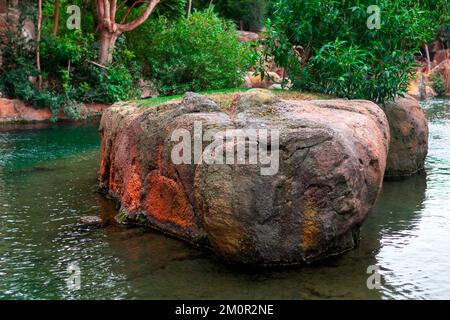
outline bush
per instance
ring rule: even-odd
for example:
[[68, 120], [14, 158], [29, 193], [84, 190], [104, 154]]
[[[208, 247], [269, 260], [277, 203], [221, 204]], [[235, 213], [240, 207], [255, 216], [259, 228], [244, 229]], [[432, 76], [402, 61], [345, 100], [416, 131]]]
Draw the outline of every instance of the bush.
[[362, 98], [382, 103], [406, 91], [412, 76], [414, 61], [413, 57], [423, 43], [434, 38], [436, 30], [445, 18], [447, 1], [443, 0], [424, 1], [420, 0], [376, 1], [381, 10], [381, 28], [371, 30], [367, 27], [368, 7], [374, 4], [374, 0], [364, 0], [356, 2], [336, 0], [274, 0], [273, 5], [273, 17], [266, 22], [267, 36], [263, 43], [265, 48], [259, 57], [258, 66], [260, 72], [264, 73], [265, 62], [273, 58], [278, 65], [285, 68], [296, 87], [305, 90], [311, 90], [347, 98]]
[[[213, 2], [215, 7], [221, 16], [236, 21], [242, 21], [243, 25], [246, 30], [256, 31], [260, 31], [270, 5], [270, 0], [243, 0], [239, 1], [231, 0], [220, 0], [222, 1]], [[194, 8], [208, 8], [212, 2], [209, 0], [194, 0], [193, 3]]]
[[135, 55], [124, 47], [125, 39], [121, 38], [117, 43], [118, 57], [110, 67], [106, 70], [92, 63], [96, 60], [98, 51], [94, 44], [94, 36], [90, 34], [84, 34], [80, 31], [73, 31], [58, 37], [46, 36], [42, 39], [41, 48], [41, 60], [43, 83], [43, 87], [39, 89], [30, 79], [36, 78], [39, 74], [35, 66], [35, 44], [31, 42], [26, 42], [19, 34], [9, 33], [8, 43], [15, 44], [7, 47], [3, 50], [3, 67], [0, 71], [0, 89], [9, 97], [24, 100], [34, 107], [41, 108], [50, 107], [55, 121], [61, 108], [70, 116], [77, 118], [76, 107], [81, 103], [97, 102], [102, 103], [111, 103], [136, 97], [140, 94], [136, 85], [140, 72], [140, 66], [135, 60]]
[[144, 29], [133, 33], [130, 38], [130, 42], [137, 56], [143, 63], [146, 77], [152, 79], [157, 86], [161, 94], [166, 95], [179, 94], [188, 91], [200, 91], [212, 89], [226, 88], [239, 86], [242, 82], [245, 61], [244, 56], [244, 47], [237, 41], [238, 37], [234, 25], [219, 18], [212, 10], [211, 8], [203, 12], [195, 11], [189, 18], [183, 17], [171, 23], [163, 17], [149, 22], [144, 25]]
[[446, 92], [446, 87], [442, 78], [439, 73], [435, 73], [430, 76], [430, 80], [432, 81], [432, 86], [434, 90], [438, 95], [439, 96], [445, 96]]

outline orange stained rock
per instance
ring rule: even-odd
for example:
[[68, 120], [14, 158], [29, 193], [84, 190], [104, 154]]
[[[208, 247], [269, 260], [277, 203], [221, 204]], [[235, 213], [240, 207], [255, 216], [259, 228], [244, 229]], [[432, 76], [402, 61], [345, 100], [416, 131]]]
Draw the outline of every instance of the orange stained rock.
[[172, 223], [183, 228], [191, 227], [194, 223], [194, 215], [192, 207], [187, 198], [181, 185], [175, 181], [159, 174], [159, 172], [155, 170], [149, 174], [147, 182], [148, 193], [145, 202], [146, 211], [155, 218], [161, 221]]
[[305, 200], [303, 208], [304, 218], [301, 237], [301, 246], [304, 251], [307, 251], [315, 248], [320, 237], [320, 229], [318, 226], [316, 221], [317, 213], [316, 205], [314, 199], [309, 196], [307, 196]]
[[127, 175], [125, 183], [125, 191], [123, 197], [123, 203], [129, 211], [133, 211], [139, 208], [140, 204], [141, 192], [142, 187], [140, 171], [140, 166], [136, 164], [133, 164], [130, 169]]
[[109, 179], [108, 183], [109, 189], [118, 194], [118, 186], [115, 180], [115, 175], [114, 158], [112, 152], [111, 152], [109, 156], [110, 165], [109, 172]]
[[[100, 155], [100, 182], [103, 182], [108, 178], [107, 175], [108, 174], [106, 166], [106, 148], [104, 144], [102, 144]], [[102, 136], [102, 140], [104, 139]]]

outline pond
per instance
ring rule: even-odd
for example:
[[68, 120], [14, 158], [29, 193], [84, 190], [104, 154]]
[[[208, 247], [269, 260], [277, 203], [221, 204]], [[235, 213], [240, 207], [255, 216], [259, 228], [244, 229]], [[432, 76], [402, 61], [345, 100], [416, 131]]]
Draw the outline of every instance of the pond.
[[[434, 101], [424, 105], [430, 122], [430, 150], [424, 173], [404, 181], [386, 182], [381, 197], [362, 230], [360, 247], [344, 255], [311, 266], [279, 269], [251, 269], [228, 266], [208, 252], [193, 248], [183, 242], [149, 230], [111, 225], [103, 229], [80, 227], [77, 222], [81, 216], [98, 215], [110, 220], [116, 213], [115, 205], [96, 193], [99, 152], [99, 139], [96, 125], [52, 125], [41, 128], [11, 127], [0, 126], [0, 299], [405, 299], [409, 298], [430, 299], [450, 299], [450, 102]], [[381, 288], [369, 290], [367, 286], [367, 268], [373, 264], [380, 268]], [[79, 266], [81, 283], [80, 290], [69, 290], [66, 283], [69, 274], [68, 266]]]

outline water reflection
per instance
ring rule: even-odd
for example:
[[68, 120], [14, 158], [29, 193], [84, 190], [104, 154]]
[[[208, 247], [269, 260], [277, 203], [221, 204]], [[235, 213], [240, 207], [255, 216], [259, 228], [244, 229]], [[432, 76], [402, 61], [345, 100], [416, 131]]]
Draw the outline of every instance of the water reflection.
[[430, 120], [430, 150], [426, 165], [426, 176], [417, 176], [400, 183], [389, 183], [385, 184], [382, 198], [375, 210], [376, 213], [388, 213], [387, 219], [379, 221], [380, 227], [380, 250], [376, 257], [379, 264], [385, 268], [383, 275], [386, 282], [383, 292], [384, 298], [418, 298], [427, 299], [431, 298], [446, 299], [450, 298], [450, 218], [450, 151], [447, 144], [450, 139], [450, 104], [440, 101], [424, 105]]

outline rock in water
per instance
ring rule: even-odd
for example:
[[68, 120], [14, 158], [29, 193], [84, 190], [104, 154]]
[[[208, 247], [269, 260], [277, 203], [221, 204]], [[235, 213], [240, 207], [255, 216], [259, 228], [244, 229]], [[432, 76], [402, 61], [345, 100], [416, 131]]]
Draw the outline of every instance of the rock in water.
[[389, 122], [391, 135], [391, 139], [387, 164], [386, 175], [387, 178], [398, 178], [407, 177], [415, 174], [423, 169], [428, 150], [428, 142], [429, 132], [427, 119], [417, 100], [410, 96], [406, 95], [405, 97], [399, 97], [394, 102], [386, 104], [385, 112]]
[[[212, 247], [216, 253], [229, 262], [256, 264], [287, 264], [308, 262], [343, 252], [356, 246], [360, 227], [378, 196], [383, 180], [389, 143], [389, 127], [383, 111], [376, 104], [366, 101], [328, 100], [316, 101], [294, 101], [280, 100], [269, 91], [258, 89], [249, 91], [234, 99], [224, 113], [212, 100], [189, 93], [184, 101], [143, 108], [130, 104], [117, 104], [106, 111], [102, 118], [100, 130], [102, 140], [100, 186], [121, 203], [120, 221], [128, 223], [145, 224], [194, 243]], [[206, 158], [195, 158], [196, 143], [178, 153], [181, 138], [202, 137], [209, 129], [218, 132], [237, 133], [241, 129], [259, 129], [259, 140], [254, 144], [229, 139], [221, 140], [212, 149], [205, 135], [200, 147]], [[235, 146], [244, 143], [248, 148], [268, 146], [275, 161], [271, 163], [260, 153], [257, 164], [249, 164], [249, 157], [244, 164], [215, 164], [208, 160], [208, 155], [219, 154], [221, 150], [231, 150], [231, 156], [236, 156]], [[173, 161], [174, 149], [188, 164]], [[274, 138], [279, 133], [279, 149]], [[263, 132], [269, 133], [264, 140]]]
[[90, 226], [99, 227], [103, 226], [103, 221], [100, 217], [96, 216], [87, 216], [79, 218], [79, 222], [80, 224], [86, 226]]

